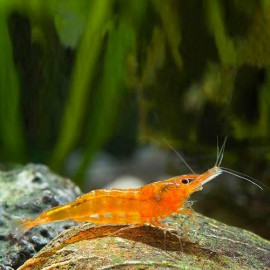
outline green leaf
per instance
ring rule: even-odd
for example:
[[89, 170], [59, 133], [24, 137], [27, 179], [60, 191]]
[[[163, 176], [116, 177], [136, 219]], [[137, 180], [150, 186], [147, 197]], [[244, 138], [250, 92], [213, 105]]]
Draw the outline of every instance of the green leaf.
[[7, 16], [4, 12], [0, 12], [0, 51], [1, 55], [0, 68], [0, 129], [1, 127], [0, 137], [4, 146], [4, 152], [11, 157], [16, 157], [18, 159], [22, 158], [24, 145], [24, 141], [21, 123], [19, 102], [20, 96], [20, 90], [18, 76], [14, 64], [12, 49], [12, 45], [10, 37], [8, 30], [7, 21]]
[[220, 1], [218, 0], [208, 0], [206, 8], [207, 8], [207, 17], [210, 31], [211, 31], [215, 39], [221, 62], [226, 65], [235, 65], [237, 60], [237, 56], [232, 39], [227, 35], [223, 17], [222, 14], [222, 9], [220, 5]]
[[96, 61], [99, 55], [106, 28], [111, 17], [111, 8], [114, 1], [100, 0], [91, 1], [91, 7], [89, 7], [89, 12], [86, 27], [77, 53], [75, 66], [74, 67], [72, 83], [64, 114], [59, 136], [52, 158], [52, 166], [56, 169], [61, 166], [66, 156], [77, 141], [79, 132], [81, 129], [83, 117], [87, 108], [87, 99], [91, 90], [90, 86], [92, 81]]
[[59, 36], [61, 41], [65, 46], [75, 48], [77, 45], [82, 34], [85, 29], [85, 25], [87, 21], [88, 10], [91, 8], [89, 2], [85, 0], [76, 1], [72, 0], [58, 0], [55, 4], [53, 14], [55, 25]]
[[153, 3], [156, 10], [159, 14], [161, 18], [163, 25], [163, 29], [167, 39], [170, 49], [172, 55], [176, 65], [179, 69], [182, 69], [182, 58], [179, 51], [181, 39], [181, 33], [180, 26], [179, 15], [177, 11], [176, 3], [169, 1], [157, 0], [153, 0]]
[[133, 29], [124, 21], [121, 21], [118, 27], [110, 32], [105, 56], [103, 76], [100, 87], [97, 91], [95, 99], [93, 103], [92, 112], [88, 128], [88, 138], [84, 154], [84, 159], [79, 169], [78, 174], [79, 176], [84, 171], [93, 155], [110, 136], [114, 128], [117, 117], [120, 117], [118, 108], [123, 96], [125, 90], [124, 83], [124, 79], [126, 74], [125, 63], [127, 55], [131, 52], [132, 48], [134, 48], [135, 40]]

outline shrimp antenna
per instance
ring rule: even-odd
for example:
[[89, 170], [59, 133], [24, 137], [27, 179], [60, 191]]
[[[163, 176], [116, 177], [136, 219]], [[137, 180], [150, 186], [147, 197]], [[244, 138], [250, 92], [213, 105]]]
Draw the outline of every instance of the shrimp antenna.
[[[222, 171], [229, 174], [240, 178], [249, 182], [253, 184], [262, 190], [264, 189], [258, 184], [255, 182], [259, 182], [261, 184], [259, 181], [254, 178], [251, 177], [239, 172], [235, 171], [234, 170], [222, 167], [219, 168], [223, 170]], [[266, 187], [268, 188], [267, 185]]]
[[221, 149], [219, 151], [218, 142], [218, 137], [217, 140], [217, 159], [215, 165], [215, 167], [219, 167], [222, 162], [224, 154], [225, 148], [226, 143], [228, 136], [226, 136], [222, 145]]
[[169, 143], [165, 138], [162, 138], [163, 140], [172, 151], [177, 155], [188, 168], [193, 174], [196, 174], [194, 171], [188, 164], [185, 160], [180, 154], [180, 153], [175, 150]]
[[216, 145], [217, 149], [217, 159], [215, 165], [216, 166], [219, 154], [219, 144], [218, 135], [217, 137], [217, 147]]

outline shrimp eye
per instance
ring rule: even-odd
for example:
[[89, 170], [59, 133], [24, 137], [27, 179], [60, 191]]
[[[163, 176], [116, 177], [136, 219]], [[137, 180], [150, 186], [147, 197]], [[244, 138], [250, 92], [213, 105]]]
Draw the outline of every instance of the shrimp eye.
[[182, 179], [182, 183], [184, 184], [188, 184], [189, 183], [189, 179]]

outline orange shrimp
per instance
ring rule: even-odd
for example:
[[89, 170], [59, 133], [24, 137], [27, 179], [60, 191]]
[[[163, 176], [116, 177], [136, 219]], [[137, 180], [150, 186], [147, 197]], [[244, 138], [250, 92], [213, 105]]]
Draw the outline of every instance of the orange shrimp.
[[58, 206], [43, 212], [37, 218], [32, 220], [28, 219], [23, 219], [16, 222], [17, 232], [23, 233], [33, 227], [39, 225], [51, 222], [61, 221], [69, 219], [80, 222], [89, 222], [97, 224], [112, 224], [140, 225], [149, 224], [157, 226], [161, 224], [158, 219], [167, 217], [174, 213], [186, 214], [190, 213], [190, 209], [185, 208], [185, 203], [191, 194], [202, 189], [202, 185], [222, 173], [221, 168], [215, 167], [200, 175], [196, 174], [184, 175], [157, 182], [152, 183], [136, 189], [108, 189], [94, 190], [79, 197], [75, 200], [62, 206]]
[[75, 200], [62, 206], [58, 206], [43, 212], [35, 219], [23, 219], [14, 222], [17, 232], [21, 234], [33, 227], [47, 223], [61, 221], [70, 219], [80, 222], [90, 222], [95, 224], [130, 225], [140, 226], [146, 224], [150, 224], [156, 226], [165, 225], [158, 220], [170, 216], [174, 213], [185, 214], [190, 214], [192, 210], [185, 207], [185, 204], [191, 194], [195, 192], [203, 189], [203, 185], [224, 172], [237, 176], [251, 182], [257, 186], [261, 187], [245, 176], [241, 175], [234, 171], [224, 168], [219, 167], [223, 156], [223, 151], [218, 156], [215, 166], [202, 174], [191, 174], [174, 177], [169, 179], [152, 183], [136, 189], [106, 189], [94, 190], [79, 197]]

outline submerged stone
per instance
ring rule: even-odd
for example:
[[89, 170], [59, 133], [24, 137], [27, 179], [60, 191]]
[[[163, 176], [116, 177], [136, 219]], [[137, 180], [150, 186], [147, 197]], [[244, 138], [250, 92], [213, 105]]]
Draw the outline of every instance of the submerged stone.
[[57, 235], [68, 227], [73, 226], [76, 222], [68, 221], [48, 224], [32, 228], [21, 237], [17, 237], [10, 227], [10, 222], [14, 219], [19, 217], [34, 218], [42, 212], [52, 207], [66, 203], [73, 200], [81, 194], [80, 190], [69, 180], [52, 173], [46, 166], [40, 165], [30, 164], [25, 166], [18, 166], [12, 170], [8, 171], [0, 171], [0, 270], [5, 269], [16, 269], [53, 239]]

